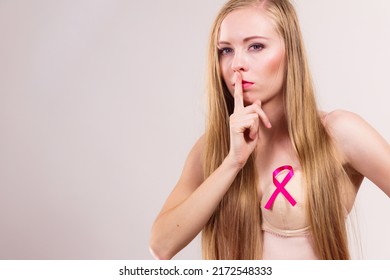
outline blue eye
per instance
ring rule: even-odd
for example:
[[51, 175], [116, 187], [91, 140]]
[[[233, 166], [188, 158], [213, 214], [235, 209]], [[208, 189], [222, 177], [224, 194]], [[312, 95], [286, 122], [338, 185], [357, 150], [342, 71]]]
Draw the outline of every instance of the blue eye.
[[219, 50], [219, 54], [223, 56], [228, 55], [228, 54], [233, 52], [234, 51], [230, 48], [222, 48], [220, 49]]
[[264, 45], [262, 44], [254, 44], [250, 46], [250, 50], [251, 49], [255, 51], [259, 51], [263, 49], [264, 49]]

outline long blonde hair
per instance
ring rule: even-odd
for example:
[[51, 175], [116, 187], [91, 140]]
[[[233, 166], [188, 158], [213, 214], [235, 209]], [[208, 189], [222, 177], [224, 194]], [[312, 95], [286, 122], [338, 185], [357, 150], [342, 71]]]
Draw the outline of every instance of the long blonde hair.
[[[294, 8], [288, 0], [229, 0], [221, 10], [214, 23], [210, 37], [208, 77], [208, 120], [205, 135], [204, 172], [206, 179], [223, 162], [229, 151], [229, 117], [234, 107], [232, 98], [221, 76], [217, 46], [221, 23], [229, 13], [237, 9], [250, 6], [265, 9], [276, 25], [276, 29], [285, 42], [286, 66], [284, 88], [284, 103], [290, 139], [299, 159], [305, 179], [307, 213], [316, 252], [321, 259], [350, 259], [345, 222], [345, 211], [342, 204], [341, 191], [349, 182], [347, 174], [337, 156], [331, 138], [322, 123], [318, 111], [298, 21]], [[204, 259], [262, 259], [261, 208], [257, 193], [258, 177], [255, 161], [255, 153], [252, 153], [243, 169], [239, 173], [203, 230], [202, 235], [202, 249]]]

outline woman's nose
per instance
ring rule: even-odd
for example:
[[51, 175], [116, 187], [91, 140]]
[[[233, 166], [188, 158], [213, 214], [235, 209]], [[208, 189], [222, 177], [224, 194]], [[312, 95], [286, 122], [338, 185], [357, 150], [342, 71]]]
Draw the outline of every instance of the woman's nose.
[[247, 69], [247, 64], [245, 60], [245, 57], [241, 54], [237, 52], [238, 53], [235, 53], [231, 66], [233, 71], [246, 71]]

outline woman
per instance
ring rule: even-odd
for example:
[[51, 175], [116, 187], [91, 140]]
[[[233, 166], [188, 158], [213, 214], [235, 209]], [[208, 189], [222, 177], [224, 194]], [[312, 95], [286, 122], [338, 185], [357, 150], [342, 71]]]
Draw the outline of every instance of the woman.
[[202, 231], [203, 254], [205, 259], [349, 259], [345, 219], [352, 207], [359, 187], [365, 176], [390, 196], [390, 149], [388, 144], [376, 131], [357, 115], [342, 110], [329, 113], [318, 112], [296, 13], [288, 0], [231, 0], [222, 9], [214, 23], [211, 35], [209, 53], [209, 84], [208, 89], [209, 107], [208, 122], [205, 133], [194, 146], [188, 157], [180, 179], [164, 205], [153, 226], [150, 246], [152, 254], [159, 259], [170, 259]]

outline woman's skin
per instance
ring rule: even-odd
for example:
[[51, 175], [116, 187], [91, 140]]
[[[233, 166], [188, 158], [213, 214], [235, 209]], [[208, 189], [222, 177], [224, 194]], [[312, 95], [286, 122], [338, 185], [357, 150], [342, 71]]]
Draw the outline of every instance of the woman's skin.
[[[282, 90], [285, 67], [285, 53], [283, 40], [276, 31], [272, 19], [260, 8], [249, 7], [233, 11], [223, 20], [218, 46], [220, 53], [220, 66], [223, 78], [234, 99], [234, 111], [230, 118], [230, 147], [229, 154], [218, 168], [204, 181], [201, 158], [204, 145], [203, 136], [197, 141], [188, 156], [180, 178], [155, 221], [152, 229], [150, 249], [156, 259], [170, 259], [196, 237], [201, 231], [252, 152], [256, 149], [259, 178], [266, 178], [265, 174], [271, 174], [273, 166], [289, 163], [293, 166], [300, 164], [292, 148], [287, 129], [285, 111], [284, 113]], [[390, 196], [390, 146], [374, 129], [356, 114], [339, 110], [324, 115], [323, 121], [335, 141], [337, 150], [344, 164], [354, 170], [353, 181], [357, 190], [365, 176]], [[350, 210], [354, 200], [354, 196], [346, 207]], [[260, 180], [260, 185], [269, 183]]]

